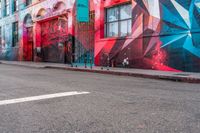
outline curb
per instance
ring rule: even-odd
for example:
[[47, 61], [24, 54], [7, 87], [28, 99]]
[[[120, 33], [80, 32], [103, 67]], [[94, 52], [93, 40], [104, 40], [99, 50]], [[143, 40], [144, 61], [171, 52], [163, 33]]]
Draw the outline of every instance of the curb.
[[173, 76], [163, 75], [155, 75], [147, 74], [137, 73], [121, 72], [115, 71], [99, 70], [85, 69], [69, 67], [64, 67], [48, 66], [49, 65], [43, 66], [37, 66], [27, 65], [11, 63], [0, 62], [0, 64], [11, 65], [11, 66], [15, 65], [15, 66], [31, 68], [40, 69], [54, 69], [65, 70], [81, 72], [88, 72], [93, 73], [106, 74], [111, 75], [126, 76], [142, 78], [152, 79], [163, 80], [178, 82], [191, 83], [200, 83], [200, 78], [188, 77]]
[[154, 79], [165, 80], [177, 82], [194, 83], [200, 83], [200, 79], [191, 77], [181, 77], [175, 76], [159, 75], [153, 75], [137, 73], [120, 72], [114, 71], [97, 70], [85, 69], [76, 68], [72, 68], [66, 67], [66, 68], [50, 66], [45, 66], [45, 68], [52, 69], [68, 70], [72, 71], [87, 72], [94, 73], [107, 74], [111, 75], [126, 76], [136, 77], [143, 78]]
[[0, 62], [0, 64], [2, 64], [12, 66], [16, 66], [29, 68], [40, 69], [44, 69], [46, 67], [44, 66], [34, 66], [28, 65], [18, 64], [14, 64], [2, 62]]

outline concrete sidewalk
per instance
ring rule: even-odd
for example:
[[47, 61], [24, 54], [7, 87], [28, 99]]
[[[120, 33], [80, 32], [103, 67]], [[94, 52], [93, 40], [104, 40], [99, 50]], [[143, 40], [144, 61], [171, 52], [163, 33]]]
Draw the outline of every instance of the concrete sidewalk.
[[34, 68], [43, 69], [47, 68], [52, 69], [58, 69], [75, 71], [88, 72], [98, 73], [107, 74], [117, 75], [128, 76], [145, 78], [158, 79], [175, 81], [179, 82], [196, 83], [200, 83], [200, 73], [179, 72], [169, 72], [153, 70], [136, 69], [120, 68], [109, 68], [109, 70], [108, 71], [106, 67], [103, 68], [103, 71], [101, 67], [94, 67], [91, 69], [89, 65], [86, 69], [84, 66], [75, 67], [71, 67], [71, 65], [67, 64], [50, 63], [46, 63], [40, 62], [42, 63], [33, 62], [7, 61], [0, 61], [0, 63], [7, 65], [13, 65], [17, 66]]

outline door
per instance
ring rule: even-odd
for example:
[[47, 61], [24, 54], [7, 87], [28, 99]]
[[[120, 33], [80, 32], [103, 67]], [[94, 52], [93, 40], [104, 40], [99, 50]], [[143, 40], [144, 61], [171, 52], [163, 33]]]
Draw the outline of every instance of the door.
[[66, 50], [67, 32], [67, 21], [66, 17], [57, 17], [59, 18], [49, 20], [41, 23], [41, 33], [43, 54], [43, 61], [48, 62], [60, 63], [64, 63], [68, 61], [64, 60], [66, 59]]
[[34, 50], [33, 35], [33, 27], [27, 27], [27, 60], [30, 61], [34, 61]]
[[24, 24], [23, 35], [24, 33], [23, 37], [23, 41], [24, 45], [23, 44], [24, 56], [24, 60], [29, 61], [34, 61], [34, 50], [33, 35], [33, 23], [32, 18], [30, 14], [27, 14], [24, 19]]

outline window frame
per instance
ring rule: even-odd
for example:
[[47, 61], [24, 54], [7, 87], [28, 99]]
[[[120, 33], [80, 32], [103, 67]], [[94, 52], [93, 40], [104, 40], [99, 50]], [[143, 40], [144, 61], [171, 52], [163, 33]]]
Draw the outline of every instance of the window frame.
[[18, 21], [14, 22], [12, 24], [12, 35], [13, 33], [12, 38], [12, 47], [14, 47], [18, 46], [19, 40], [19, 25]]
[[26, 6], [28, 6], [32, 4], [32, 0], [26, 0]]
[[[119, 4], [111, 7], [105, 8], [105, 12], [104, 23], [105, 28], [104, 29], [104, 37], [106, 38], [119, 37], [124, 38], [122, 37], [130, 36], [132, 32], [132, 30], [130, 34], [127, 32], [127, 35], [123, 36], [121, 36], [121, 25], [120, 23], [124, 21], [129, 21], [130, 19], [131, 23], [132, 26], [133, 19], [132, 21], [133, 17], [132, 13], [131, 12], [131, 17], [129, 18], [121, 19], [121, 11], [120, 11], [122, 6], [129, 5], [133, 5], [129, 2], [127, 3]], [[118, 20], [110, 21], [109, 23], [108, 18], [108, 10], [111, 9], [115, 9], [113, 8], [117, 8], [118, 12]], [[118, 31], [117, 36], [109, 36], [109, 24], [110, 24], [113, 23], [118, 23]]]
[[19, 0], [14, 0], [13, 3], [13, 11], [16, 12], [19, 10]]
[[0, 0], [0, 18], [2, 18], [2, 0]]
[[9, 0], [5, 0], [5, 16], [9, 16], [10, 14], [10, 1]]
[[2, 26], [0, 26], [0, 48], [2, 48]]

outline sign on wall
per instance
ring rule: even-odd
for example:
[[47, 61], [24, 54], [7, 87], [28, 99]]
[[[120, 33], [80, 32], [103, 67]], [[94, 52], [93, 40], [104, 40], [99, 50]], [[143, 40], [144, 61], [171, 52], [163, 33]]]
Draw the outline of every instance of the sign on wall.
[[80, 22], [89, 22], [89, 1], [87, 0], [77, 0], [76, 4], [77, 14], [77, 21]]

